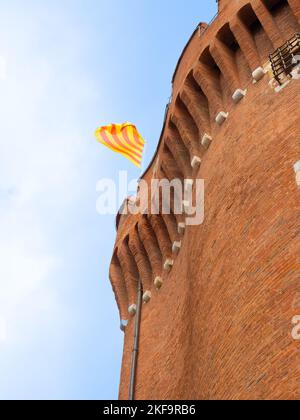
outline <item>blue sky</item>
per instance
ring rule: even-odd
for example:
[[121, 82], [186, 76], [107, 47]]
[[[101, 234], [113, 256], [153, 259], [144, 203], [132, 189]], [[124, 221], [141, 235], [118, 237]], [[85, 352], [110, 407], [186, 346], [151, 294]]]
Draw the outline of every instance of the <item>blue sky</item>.
[[161, 131], [165, 106], [171, 93], [171, 78], [181, 51], [199, 21], [209, 21], [216, 12], [215, 0], [162, 1], [158, 0], [35, 0], [5, 2], [0, 3], [0, 284], [0, 399], [117, 399], [123, 340], [119, 327], [119, 316], [108, 278], [108, 269], [115, 237], [114, 216], [100, 216], [96, 211], [96, 182], [103, 178], [118, 179], [119, 170], [127, 170], [129, 179], [140, 177], [139, 171], [122, 157], [114, 154], [94, 141], [93, 132], [98, 125], [129, 120], [135, 123], [148, 142], [144, 164], [151, 160]]

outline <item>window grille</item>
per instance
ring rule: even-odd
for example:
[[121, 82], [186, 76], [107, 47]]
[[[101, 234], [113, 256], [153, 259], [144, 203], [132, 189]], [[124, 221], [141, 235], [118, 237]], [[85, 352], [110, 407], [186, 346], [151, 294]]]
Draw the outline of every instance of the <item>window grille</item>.
[[300, 63], [300, 58], [296, 56], [300, 56], [300, 34], [296, 33], [293, 37], [282, 46], [269, 56], [271, 64], [274, 77], [281, 86], [291, 74], [292, 71], [295, 66]]

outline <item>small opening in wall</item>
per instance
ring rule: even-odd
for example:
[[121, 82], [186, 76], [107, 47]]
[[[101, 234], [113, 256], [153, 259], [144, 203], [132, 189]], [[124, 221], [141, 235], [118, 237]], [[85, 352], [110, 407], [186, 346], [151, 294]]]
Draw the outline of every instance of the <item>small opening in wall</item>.
[[285, 7], [288, 7], [288, 3], [287, 0], [263, 0], [263, 2], [268, 10], [273, 14], [275, 14]]
[[170, 120], [169, 124], [170, 136], [170, 140], [173, 147], [173, 149], [175, 144], [178, 148], [178, 151], [180, 155], [180, 159], [181, 159], [184, 166], [181, 170], [185, 173], [187, 168], [189, 167], [189, 152], [184, 143], [177, 128], [175, 124]]
[[193, 145], [197, 143], [198, 129], [198, 128], [195, 121], [193, 117], [184, 103], [180, 97], [180, 95], [179, 94], [175, 102], [176, 106], [175, 110], [176, 109], [175, 113], [178, 112], [178, 116], [180, 116], [181, 122], [184, 127], [185, 130], [188, 134], [188, 136]]
[[206, 101], [206, 98], [203, 92], [203, 91], [196, 81], [195, 80], [193, 75], [193, 71], [191, 71], [188, 75], [186, 80], [186, 84], [190, 86], [192, 90], [196, 92], [200, 98], [205, 98]]
[[200, 61], [202, 63], [209, 67], [209, 68], [219, 75], [220, 75], [220, 70], [212, 56], [209, 50], [209, 47], [207, 47], [201, 56]]
[[[221, 104], [223, 96], [223, 92], [221, 83], [222, 75], [221, 71], [211, 54], [209, 46], [203, 52], [200, 57], [199, 61], [204, 67], [204, 71], [207, 73], [206, 76], [214, 91], [214, 97], [217, 103], [213, 104], [210, 100], [210, 110], [215, 114], [218, 110], [212, 108], [218, 108], [223, 105]], [[209, 115], [212, 115], [211, 111]]]
[[217, 35], [217, 39], [224, 43], [231, 51], [235, 53], [239, 48], [239, 45], [236, 40], [230, 28], [229, 23], [225, 24], [220, 30]]
[[262, 26], [251, 5], [252, 4], [247, 4], [246, 6], [241, 9], [238, 15], [245, 25], [249, 29], [251, 33], [255, 35], [257, 33], [261, 30], [262, 30]]
[[[190, 87], [190, 88], [194, 93], [194, 98], [197, 102], [197, 105], [199, 109], [200, 109], [206, 124], [207, 124], [208, 126], [210, 117], [209, 114], [209, 104], [206, 96], [203, 91], [199, 85], [196, 81], [193, 74], [193, 69], [188, 75], [185, 84]], [[202, 128], [205, 130], [209, 128], [206, 126]]]

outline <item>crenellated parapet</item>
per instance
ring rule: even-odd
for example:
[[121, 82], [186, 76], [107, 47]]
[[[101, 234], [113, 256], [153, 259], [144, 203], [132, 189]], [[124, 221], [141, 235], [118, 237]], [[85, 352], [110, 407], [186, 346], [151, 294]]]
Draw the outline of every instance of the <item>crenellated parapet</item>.
[[[180, 60], [173, 78], [173, 92], [166, 116], [159, 144], [152, 162], [142, 177], [150, 184], [153, 178], [166, 179], [194, 180], [202, 176], [202, 168], [208, 155], [214, 152], [212, 146], [215, 142], [226, 142], [224, 135], [225, 128], [235, 124], [241, 101], [246, 101], [248, 93], [257, 88], [257, 84], [264, 84], [266, 89], [273, 89], [274, 99], [279, 87], [273, 79], [270, 70], [269, 55], [300, 31], [300, 0], [219, 0], [219, 16], [209, 25], [201, 24], [188, 43]], [[135, 311], [138, 281], [141, 280], [144, 293], [144, 302], [148, 304], [153, 296], [153, 291], [161, 288], [172, 270], [176, 270], [176, 262], [186, 243], [188, 230], [194, 227], [186, 227], [184, 214], [179, 215], [172, 213], [168, 215], [160, 214], [118, 216], [118, 230], [115, 248], [110, 271], [110, 277], [122, 320], [127, 320]]]

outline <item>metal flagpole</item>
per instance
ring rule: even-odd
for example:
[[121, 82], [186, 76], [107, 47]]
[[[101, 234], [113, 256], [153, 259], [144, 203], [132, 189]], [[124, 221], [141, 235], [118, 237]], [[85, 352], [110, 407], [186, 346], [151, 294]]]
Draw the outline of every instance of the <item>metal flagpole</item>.
[[142, 294], [143, 293], [141, 281], [139, 279], [138, 286], [137, 307], [137, 311], [135, 316], [134, 335], [134, 341], [132, 353], [131, 368], [130, 378], [129, 393], [129, 401], [133, 401], [134, 399], [135, 388], [136, 376], [136, 372], [137, 362], [139, 347], [140, 325], [141, 321]]
[[147, 148], [147, 142], [145, 141], [143, 152], [142, 160], [141, 171], [141, 176], [144, 173], [145, 161], [146, 152]]

